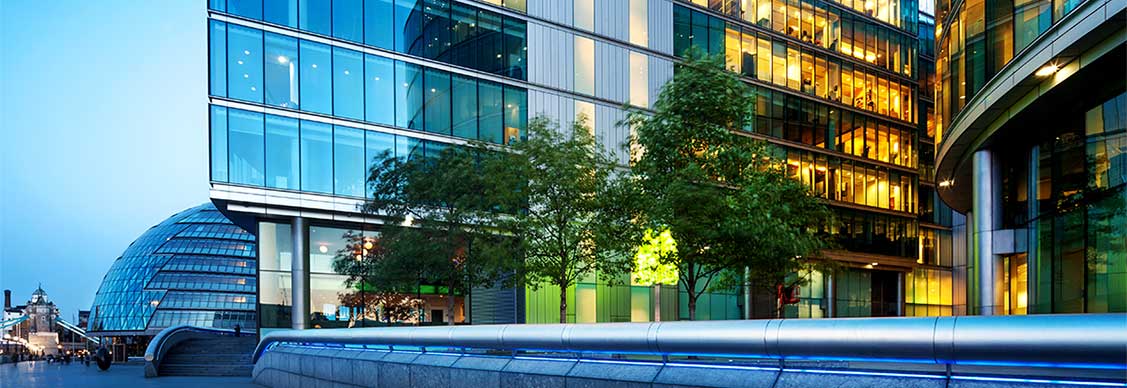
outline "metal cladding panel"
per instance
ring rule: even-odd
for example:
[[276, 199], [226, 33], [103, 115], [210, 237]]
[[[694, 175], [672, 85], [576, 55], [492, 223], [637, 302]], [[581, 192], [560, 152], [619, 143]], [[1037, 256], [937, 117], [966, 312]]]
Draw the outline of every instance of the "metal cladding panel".
[[673, 61], [659, 57], [649, 56], [648, 62], [649, 92], [649, 101], [651, 108], [656, 101], [664, 84], [671, 80], [673, 76]]
[[527, 3], [528, 15], [547, 20], [564, 25], [572, 25], [574, 8], [573, 0], [529, 0]]
[[616, 161], [622, 165], [627, 165], [629, 162], [629, 153], [622, 145], [627, 142], [629, 135], [629, 128], [624, 125], [619, 125], [619, 122], [625, 119], [626, 115], [624, 111], [615, 107], [597, 104], [595, 106], [596, 124], [596, 129], [595, 134], [599, 142], [603, 147], [605, 151], [614, 156]]
[[649, 48], [664, 54], [673, 55], [673, 33], [672, 29], [673, 23], [673, 6], [671, 0], [649, 0], [648, 7], [648, 32]]
[[607, 36], [620, 41], [629, 41], [629, 0], [594, 0], [595, 12], [595, 32], [601, 35]]
[[572, 90], [574, 81], [574, 40], [572, 34], [538, 23], [528, 23], [528, 38], [529, 82], [559, 89]]
[[628, 51], [619, 46], [596, 40], [595, 45], [595, 89], [597, 97], [621, 103], [626, 101], [628, 93], [629, 72]]
[[529, 117], [544, 116], [554, 121], [561, 127], [570, 126], [574, 119], [574, 100], [568, 97], [564, 97], [554, 93], [535, 90], [529, 90]]

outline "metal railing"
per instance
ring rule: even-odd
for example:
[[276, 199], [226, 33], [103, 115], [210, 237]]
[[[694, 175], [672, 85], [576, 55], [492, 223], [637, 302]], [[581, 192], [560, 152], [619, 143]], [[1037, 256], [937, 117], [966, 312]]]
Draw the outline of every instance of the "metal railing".
[[712, 356], [758, 358], [778, 360], [821, 360], [925, 363], [947, 365], [982, 365], [1106, 369], [1127, 369], [1127, 314], [1110, 314], [896, 318], [789, 319], [723, 321], [583, 324], [506, 325], [298, 330], [274, 331], [263, 337], [254, 353], [254, 361], [276, 344], [363, 345], [408, 348], [478, 349], [504, 351], [641, 354], [660, 356]]

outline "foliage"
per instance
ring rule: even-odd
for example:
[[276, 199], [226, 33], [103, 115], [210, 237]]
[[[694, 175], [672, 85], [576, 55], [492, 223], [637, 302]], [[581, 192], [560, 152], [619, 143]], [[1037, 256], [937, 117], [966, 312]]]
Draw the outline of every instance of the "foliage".
[[633, 111], [626, 121], [635, 131], [632, 142], [643, 150], [632, 170], [647, 199], [644, 222], [651, 228], [667, 228], [676, 242], [675, 254], [661, 255], [662, 262], [677, 266], [679, 279], [687, 292], [690, 319], [695, 319], [696, 301], [723, 272], [741, 273], [750, 267], [751, 277], [772, 284], [783, 282], [786, 274], [796, 271], [805, 264], [795, 258], [812, 254], [822, 247], [824, 239], [815, 232], [818, 225], [829, 218], [825, 205], [796, 180], [788, 176], [784, 163], [773, 157], [769, 145], [738, 132], [750, 119], [753, 100], [746, 85], [734, 74], [723, 69], [723, 57], [705, 56], [698, 50], [690, 50], [658, 97], [651, 112]]
[[600, 146], [582, 118], [564, 132], [548, 119], [537, 117], [529, 121], [529, 139], [512, 144], [509, 152], [483, 163], [485, 174], [490, 183], [485, 189], [488, 195], [507, 214], [496, 218], [496, 224], [519, 241], [523, 262], [522, 273], [531, 287], [550, 284], [560, 288], [560, 322], [566, 322], [567, 289], [583, 276], [595, 273], [608, 282], [613, 282], [630, 269], [629, 253], [641, 234], [631, 221], [636, 215], [636, 190], [615, 167], [615, 159]]
[[424, 157], [395, 158], [386, 152], [369, 172], [368, 184], [373, 194], [363, 207], [364, 212], [389, 221], [377, 236], [345, 235], [351, 243], [337, 255], [333, 269], [348, 276], [350, 285], [363, 284], [378, 293], [415, 294], [420, 285], [427, 284], [446, 286], [448, 303], [446, 323], [454, 324], [455, 293], [465, 294], [475, 286], [491, 286], [513, 271], [510, 239], [495, 233], [495, 226], [489, 223], [493, 209], [484, 194], [489, 184], [480, 170], [480, 162], [497, 156], [481, 147], [447, 147], [437, 154]]
[[644, 243], [638, 247], [634, 257], [634, 282], [640, 285], [655, 285], [659, 284], [670, 285], [677, 284], [678, 277], [677, 267], [667, 262], [663, 257], [676, 254], [676, 243], [668, 229], [663, 230], [655, 235], [652, 229], [646, 229], [643, 239]]

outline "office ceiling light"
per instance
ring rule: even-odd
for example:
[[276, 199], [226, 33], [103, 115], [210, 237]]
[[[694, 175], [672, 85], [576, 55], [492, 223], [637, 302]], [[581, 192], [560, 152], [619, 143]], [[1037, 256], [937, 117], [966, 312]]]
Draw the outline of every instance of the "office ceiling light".
[[1055, 64], [1048, 64], [1036, 71], [1035, 75], [1039, 77], [1045, 77], [1053, 74], [1057, 72], [1060, 68]]

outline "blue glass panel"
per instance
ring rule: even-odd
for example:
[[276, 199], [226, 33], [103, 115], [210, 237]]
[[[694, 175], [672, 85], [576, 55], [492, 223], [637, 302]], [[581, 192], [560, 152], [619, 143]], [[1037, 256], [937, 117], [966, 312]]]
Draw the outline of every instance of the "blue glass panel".
[[473, 68], [479, 68], [477, 64], [479, 55], [481, 56], [479, 45], [478, 11], [477, 7], [454, 2], [451, 6], [451, 29], [450, 44], [447, 50], [448, 61], [453, 64]]
[[271, 115], [266, 115], [266, 185], [275, 188], [296, 190], [300, 188], [299, 163], [298, 125], [297, 119]]
[[449, 72], [427, 68], [425, 70], [424, 84], [426, 99], [424, 108], [425, 116], [425, 130], [430, 132], [450, 135], [450, 108], [451, 104], [450, 85], [450, 77]]
[[298, 27], [298, 23], [297, 0], [264, 0], [264, 21], [295, 28]]
[[259, 20], [263, 18], [263, 0], [227, 0], [227, 11], [232, 14], [252, 19]]
[[336, 195], [360, 197], [364, 196], [365, 166], [364, 131], [359, 129], [340, 126], [334, 126], [334, 191]]
[[328, 124], [302, 120], [300, 125], [301, 149], [301, 187], [303, 191], [319, 192], [328, 194], [332, 194], [332, 172], [332, 126]]
[[443, 61], [448, 62], [447, 50], [449, 49], [450, 39], [450, 2], [443, 0], [423, 0], [424, 15], [424, 19], [422, 35], [422, 42], [426, 42], [422, 49], [422, 56]]
[[228, 96], [232, 98], [256, 102], [263, 102], [262, 84], [263, 80], [263, 34], [261, 30], [252, 29], [236, 25], [229, 25], [227, 65], [228, 69]]
[[370, 122], [388, 125], [394, 125], [395, 101], [394, 60], [366, 54], [365, 59], [365, 119]]
[[264, 185], [264, 129], [263, 114], [235, 109], [230, 109], [228, 122], [229, 134], [229, 148], [230, 182], [234, 183], [260, 186]]
[[331, 21], [332, 17], [331, 0], [300, 0], [299, 5], [299, 29], [325, 35], [330, 35], [332, 26]]
[[527, 114], [527, 93], [525, 89], [509, 86], [505, 86], [504, 90], [505, 108], [505, 144], [508, 144], [515, 140], [523, 140], [526, 136]]
[[364, 32], [365, 36], [364, 41], [366, 44], [390, 50], [395, 50], [393, 25], [394, 21], [392, 0], [364, 0]]
[[[384, 161], [387, 157], [395, 157], [395, 135], [371, 131], [365, 131], [365, 158], [366, 162], [365, 173], [365, 180], [373, 167], [378, 165]], [[370, 198], [372, 194], [370, 187], [366, 187], [365, 195]]]
[[213, 10], [222, 11], [226, 11], [226, 0], [209, 0], [208, 4], [208, 8]]
[[363, 42], [363, 4], [362, 0], [332, 0], [332, 10], [333, 36], [346, 40], [358, 42]]
[[502, 86], [496, 83], [482, 80], [478, 82], [478, 111], [479, 117], [478, 140], [499, 144], [502, 143], [504, 137], [503, 108], [503, 99]]
[[300, 53], [301, 65], [300, 80], [301, 84], [300, 91], [300, 100], [303, 110], [327, 114], [332, 114], [332, 67], [330, 47], [323, 44], [301, 40], [300, 45]]
[[221, 182], [227, 182], [228, 178], [228, 155], [227, 108], [222, 106], [215, 106], [211, 106], [210, 125], [210, 148], [211, 180]]
[[423, 144], [421, 140], [414, 138], [403, 136], [396, 136], [396, 157], [402, 159], [412, 159], [424, 156], [423, 149]]
[[209, 95], [225, 97], [227, 95], [226, 48], [227, 39], [226, 32], [226, 23], [213, 20], [210, 20], [209, 35], [209, 70], [210, 74], [209, 91]]
[[295, 109], [299, 109], [299, 97], [298, 74], [299, 69], [298, 44], [297, 39], [272, 33], [265, 33], [265, 50], [266, 54], [265, 63], [265, 96], [266, 104]]
[[478, 50], [478, 54], [475, 68], [484, 71], [496, 74], [505, 74], [504, 57], [504, 37], [502, 33], [502, 19], [500, 15], [490, 12], [480, 12], [478, 15], [478, 33], [481, 37], [477, 42]]
[[418, 65], [404, 62], [396, 62], [396, 125], [400, 127], [422, 130], [423, 126], [423, 72]]
[[395, 52], [412, 53], [419, 51], [418, 48], [421, 44], [422, 9], [420, 0], [395, 0], [394, 21], [394, 26]]
[[477, 92], [477, 82], [474, 78], [454, 74], [452, 78], [452, 114], [453, 136], [469, 139], [476, 139], [478, 135], [477, 131], [478, 127], [477, 114], [478, 105]]
[[526, 78], [527, 60], [526, 23], [521, 20], [513, 18], [504, 18], [504, 30], [505, 62], [506, 70], [503, 75], [522, 80]]
[[360, 120], [364, 119], [364, 96], [363, 91], [364, 81], [362, 56], [360, 52], [334, 47], [333, 52], [333, 87], [334, 115], [349, 118]]

